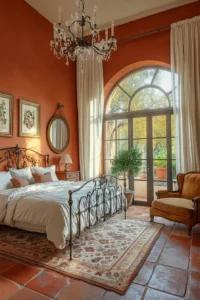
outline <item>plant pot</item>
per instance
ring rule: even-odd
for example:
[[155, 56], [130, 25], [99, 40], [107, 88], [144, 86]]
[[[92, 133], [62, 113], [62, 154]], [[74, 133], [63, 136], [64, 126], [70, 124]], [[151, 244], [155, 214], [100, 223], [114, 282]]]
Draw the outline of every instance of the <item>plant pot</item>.
[[134, 192], [132, 191], [127, 191], [125, 195], [126, 195], [127, 203], [127, 208], [132, 205]]
[[167, 168], [164, 168], [156, 167], [155, 171], [156, 171], [157, 178], [160, 179], [164, 180], [167, 179]]

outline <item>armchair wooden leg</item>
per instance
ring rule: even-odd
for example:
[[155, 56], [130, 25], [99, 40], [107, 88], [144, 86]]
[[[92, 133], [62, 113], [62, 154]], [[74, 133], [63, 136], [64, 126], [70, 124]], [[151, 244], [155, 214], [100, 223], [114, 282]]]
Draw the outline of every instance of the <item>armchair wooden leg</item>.
[[154, 216], [150, 216], [150, 222], [154, 222]]
[[192, 232], [192, 226], [188, 227], [188, 235], [191, 236]]

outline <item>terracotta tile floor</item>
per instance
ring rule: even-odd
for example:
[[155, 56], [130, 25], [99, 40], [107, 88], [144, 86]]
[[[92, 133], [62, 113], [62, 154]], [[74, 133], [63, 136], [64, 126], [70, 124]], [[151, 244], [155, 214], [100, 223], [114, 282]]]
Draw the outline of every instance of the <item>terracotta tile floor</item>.
[[[155, 218], [155, 222], [166, 224], [159, 238], [152, 249], [143, 266], [124, 296], [120, 296], [114, 293], [78, 280], [73, 279], [39, 267], [34, 264], [27, 264], [4, 256], [0, 254], [0, 300], [46, 300], [50, 299], [67, 300], [138, 300], [142, 299], [147, 300], [178, 300], [182, 299], [193, 300], [200, 300], [200, 224], [193, 229], [192, 238], [188, 238], [187, 229], [184, 225], [178, 224], [159, 218]], [[127, 216], [133, 216], [137, 219], [149, 221], [148, 207], [131, 206], [127, 212]]]

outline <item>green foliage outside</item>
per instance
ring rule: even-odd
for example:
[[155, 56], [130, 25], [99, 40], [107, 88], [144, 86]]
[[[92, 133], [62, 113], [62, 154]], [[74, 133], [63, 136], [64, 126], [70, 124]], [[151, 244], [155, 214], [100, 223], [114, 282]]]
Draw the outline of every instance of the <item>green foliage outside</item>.
[[[155, 158], [154, 162], [154, 166], [160, 168], [167, 168], [167, 162], [166, 157], [167, 159], [167, 153], [165, 149], [161, 149], [155, 154], [154, 158]], [[176, 165], [175, 154], [176, 153], [172, 152], [172, 175], [174, 180], [176, 177]]]
[[[133, 111], [147, 109], [154, 109], [158, 108], [169, 107], [169, 103], [165, 95], [159, 90], [148, 86], [151, 85], [154, 74], [155, 76], [156, 69], [152, 69], [140, 70], [130, 75], [120, 82], [119, 87], [116, 87], [113, 92], [111, 97], [112, 99], [109, 109], [109, 113], [128, 112], [130, 99], [134, 96], [134, 98], [131, 102], [130, 110]], [[166, 79], [170, 73], [166, 71], [159, 70], [154, 80], [153, 84], [159, 86], [164, 86]], [[134, 94], [137, 90], [147, 85], [146, 89], [141, 89], [135, 96]], [[125, 94], [123, 90], [127, 91]]]
[[165, 149], [160, 149], [156, 154], [155, 152], [154, 158], [158, 160], [154, 160], [154, 164], [156, 167], [165, 168], [167, 167], [167, 162], [166, 157], [167, 159], [167, 153]]
[[142, 164], [141, 157], [142, 157], [142, 153], [137, 149], [133, 147], [128, 150], [123, 150], [121, 151], [117, 154], [112, 162], [111, 170], [111, 174], [119, 175], [123, 174], [125, 178], [125, 174], [128, 173], [129, 175], [133, 175], [134, 173], [135, 177], [139, 171]]

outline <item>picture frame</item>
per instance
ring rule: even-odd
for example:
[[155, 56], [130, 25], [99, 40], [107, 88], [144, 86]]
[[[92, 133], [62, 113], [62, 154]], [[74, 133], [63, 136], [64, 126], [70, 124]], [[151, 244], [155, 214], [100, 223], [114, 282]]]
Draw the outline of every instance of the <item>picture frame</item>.
[[40, 104], [30, 101], [23, 99], [19, 99], [19, 136], [24, 137], [31, 137], [36, 138], [40, 137]]
[[13, 135], [13, 106], [14, 98], [12, 95], [1, 92], [0, 93], [0, 137], [12, 137]]

